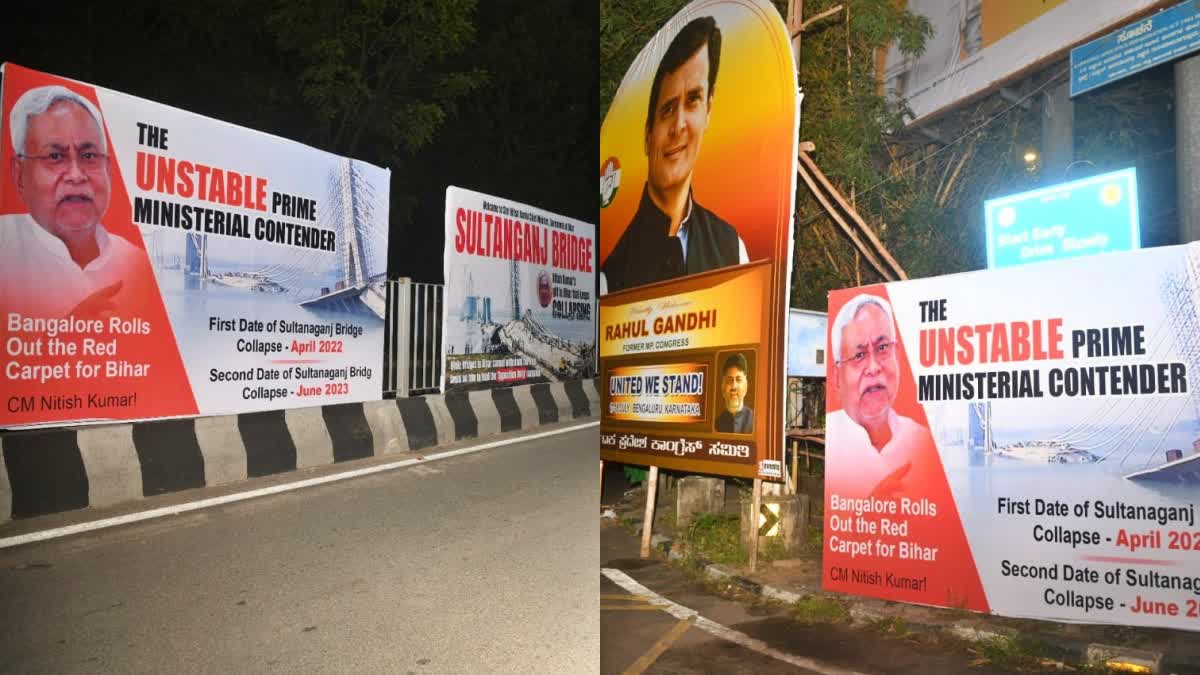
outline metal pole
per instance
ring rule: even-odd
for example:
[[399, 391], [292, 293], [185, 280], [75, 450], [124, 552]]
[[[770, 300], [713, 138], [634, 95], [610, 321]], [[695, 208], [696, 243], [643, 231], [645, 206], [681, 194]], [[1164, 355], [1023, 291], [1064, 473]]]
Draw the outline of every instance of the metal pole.
[[1042, 118], [1042, 158], [1044, 175], [1049, 176], [1049, 182], [1060, 182], [1066, 178], [1066, 170], [1074, 160], [1073, 132], [1074, 120], [1073, 103], [1069, 96], [1069, 81], [1050, 88], [1043, 93]]
[[442, 325], [445, 312], [444, 303], [444, 286], [434, 286], [435, 301], [435, 310], [433, 318], [435, 323], [435, 338], [433, 346], [434, 356], [432, 374], [432, 379], [435, 386], [444, 393], [444, 388], [442, 384], [442, 374], [444, 363], [444, 351], [442, 347]]
[[600, 504], [603, 509], [603, 487], [604, 465], [604, 461], [602, 458], [600, 461]]
[[1178, 243], [1185, 243], [1200, 240], [1200, 56], [1193, 56], [1176, 62], [1174, 66], [1176, 150], [1175, 154], [1177, 187]]
[[792, 447], [791, 467], [792, 477], [792, 494], [798, 494], [799, 480], [798, 475], [799, 455], [800, 443], [798, 439], [792, 439], [791, 447]]
[[762, 503], [761, 499], [762, 485], [762, 478], [755, 478], [753, 483], [752, 502], [752, 509], [750, 527], [749, 567], [752, 572], [756, 569], [758, 555], [759, 541], [759, 526], [758, 522]]
[[649, 469], [647, 499], [645, 510], [640, 554], [641, 558], [648, 558], [650, 554], [651, 541], [658, 480], [658, 467], [651, 465]]
[[398, 396], [408, 397], [410, 392], [412, 328], [411, 323], [411, 283], [407, 280], [400, 280], [396, 287], [396, 329], [395, 333], [396, 347], [396, 369], [397, 377], [396, 382]]
[[383, 392], [393, 391], [392, 382], [392, 372], [393, 360], [392, 341], [394, 336], [392, 299], [393, 293], [391, 280], [385, 282], [385, 328], [383, 358]]
[[430, 370], [432, 339], [430, 332], [432, 328], [432, 316], [433, 288], [428, 285], [424, 285], [424, 300], [422, 318], [423, 332], [423, 344], [422, 384], [424, 389], [428, 389], [431, 385]]

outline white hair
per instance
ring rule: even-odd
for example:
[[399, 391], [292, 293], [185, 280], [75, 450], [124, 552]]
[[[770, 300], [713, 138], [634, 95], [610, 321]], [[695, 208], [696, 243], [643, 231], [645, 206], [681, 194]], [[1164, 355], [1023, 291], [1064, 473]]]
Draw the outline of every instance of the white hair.
[[10, 132], [15, 154], [24, 154], [26, 147], [28, 121], [30, 117], [45, 113], [51, 106], [60, 101], [70, 101], [84, 108], [95, 121], [100, 132], [100, 151], [107, 151], [102, 117], [96, 106], [84, 97], [64, 87], [57, 85], [51, 85], [27, 90], [16, 102], [10, 112]]
[[835, 318], [831, 333], [834, 362], [840, 365], [841, 361], [841, 350], [844, 330], [859, 312], [865, 307], [869, 305], [878, 307], [884, 312], [890, 325], [893, 319], [891, 308], [886, 301], [876, 296], [864, 293], [856, 296], [842, 306]]

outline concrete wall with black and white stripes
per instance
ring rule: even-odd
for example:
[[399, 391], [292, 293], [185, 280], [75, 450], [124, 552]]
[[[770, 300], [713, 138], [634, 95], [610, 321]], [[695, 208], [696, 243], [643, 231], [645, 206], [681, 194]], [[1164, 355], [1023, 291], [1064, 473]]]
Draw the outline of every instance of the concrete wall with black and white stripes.
[[529, 429], [542, 425], [600, 414], [596, 379], [441, 395], [221, 416], [130, 423], [0, 432], [0, 522], [87, 508], [101, 508], [191, 488], [211, 487], [305, 468], [445, 445], [460, 440]]

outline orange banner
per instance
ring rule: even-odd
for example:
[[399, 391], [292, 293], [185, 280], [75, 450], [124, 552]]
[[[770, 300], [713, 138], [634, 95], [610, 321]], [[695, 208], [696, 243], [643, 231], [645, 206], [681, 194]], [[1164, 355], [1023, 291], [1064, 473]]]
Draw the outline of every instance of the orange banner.
[[600, 310], [601, 357], [624, 356], [684, 349], [709, 348], [725, 345], [758, 342], [770, 284], [771, 266], [757, 265], [738, 269], [724, 281], [692, 291], [680, 292], [665, 298], [651, 298], [620, 303], [615, 297], [613, 303], [603, 303]]
[[[783, 379], [800, 97], [790, 39], [778, 10], [766, 0], [695, 0], [670, 19], [643, 49], [626, 74], [604, 120], [600, 131], [599, 324], [602, 399], [601, 456], [606, 459], [726, 475], [782, 480]], [[698, 391], [688, 391], [680, 400], [631, 390], [685, 367]]]

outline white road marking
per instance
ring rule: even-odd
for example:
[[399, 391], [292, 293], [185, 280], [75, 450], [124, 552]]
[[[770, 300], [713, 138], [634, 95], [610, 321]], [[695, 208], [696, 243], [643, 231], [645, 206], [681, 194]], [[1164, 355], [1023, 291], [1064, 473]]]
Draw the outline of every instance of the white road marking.
[[659, 595], [639, 583], [621, 571], [610, 568], [602, 568], [600, 573], [630, 593], [646, 597], [647, 603], [661, 607], [665, 612], [680, 620], [694, 620], [694, 626], [713, 635], [778, 660], [825, 675], [864, 675], [856, 671], [848, 670], [829, 665], [810, 658], [793, 655], [774, 649], [764, 642], [700, 616], [696, 611], [681, 605]]
[[489, 442], [477, 445], [374, 466], [217, 497], [56, 528], [29, 533], [0, 539], [0, 549], [46, 540], [208, 508], [364, 476], [508, 445], [529, 441], [598, 426], [598, 420], [559, 429]]

